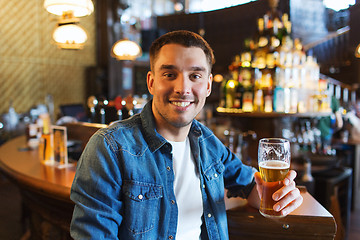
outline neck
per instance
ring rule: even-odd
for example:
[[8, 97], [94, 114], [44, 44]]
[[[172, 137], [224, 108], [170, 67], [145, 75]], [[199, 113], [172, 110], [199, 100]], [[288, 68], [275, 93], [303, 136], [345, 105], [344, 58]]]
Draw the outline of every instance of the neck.
[[164, 138], [170, 141], [179, 142], [185, 141], [188, 134], [190, 130], [191, 124], [188, 125], [180, 128], [172, 126], [170, 126], [164, 127], [164, 124], [160, 123], [156, 123], [156, 127], [159, 134], [163, 136]]

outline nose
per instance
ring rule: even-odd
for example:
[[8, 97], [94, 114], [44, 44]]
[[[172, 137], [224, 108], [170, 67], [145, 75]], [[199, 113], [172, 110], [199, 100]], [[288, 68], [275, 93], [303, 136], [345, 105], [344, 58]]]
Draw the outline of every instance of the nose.
[[182, 95], [189, 95], [191, 91], [191, 80], [187, 78], [187, 77], [182, 74], [180, 74], [176, 80], [175, 83], [174, 89], [175, 93]]

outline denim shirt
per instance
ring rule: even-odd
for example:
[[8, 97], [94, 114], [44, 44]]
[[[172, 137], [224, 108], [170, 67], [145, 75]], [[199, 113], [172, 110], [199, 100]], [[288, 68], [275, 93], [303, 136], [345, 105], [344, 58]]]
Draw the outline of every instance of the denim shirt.
[[[111, 125], [107, 128], [100, 130], [91, 137], [78, 163], [76, 173], [71, 191], [71, 198], [75, 205], [71, 226], [71, 234], [74, 239], [122, 239], [126, 240], [137, 239], [151, 240], [166, 239], [175, 239], [176, 235], [178, 211], [173, 187], [174, 177], [172, 158], [172, 146], [156, 130], [150, 101], [140, 114], [135, 115], [131, 118]], [[228, 239], [226, 211], [224, 201], [224, 186], [228, 189], [231, 196], [247, 197], [254, 185], [253, 175], [256, 170], [245, 165], [220, 142], [208, 128], [194, 120], [189, 135], [191, 149], [199, 171], [203, 204], [202, 230], [201, 239], [222, 240]]]

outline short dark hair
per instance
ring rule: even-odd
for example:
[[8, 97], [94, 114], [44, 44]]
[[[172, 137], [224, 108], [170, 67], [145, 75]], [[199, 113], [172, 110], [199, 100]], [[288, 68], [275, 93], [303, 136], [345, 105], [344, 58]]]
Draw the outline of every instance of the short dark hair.
[[215, 63], [215, 60], [212, 48], [210, 46], [203, 37], [193, 32], [185, 30], [178, 30], [176, 31], [169, 32], [161, 36], [153, 42], [151, 46], [149, 51], [150, 55], [150, 66], [152, 71], [154, 71], [154, 63], [157, 57], [160, 50], [164, 45], [171, 44], [178, 44], [187, 47], [197, 47], [201, 48], [204, 52], [206, 56], [209, 67], [210, 73], [213, 64]]

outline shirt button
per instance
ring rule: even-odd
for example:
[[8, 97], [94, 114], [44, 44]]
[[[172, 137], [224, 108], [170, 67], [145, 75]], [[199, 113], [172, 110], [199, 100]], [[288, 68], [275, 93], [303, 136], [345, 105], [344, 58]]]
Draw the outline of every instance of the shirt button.
[[207, 216], [210, 218], [212, 215], [209, 213]]
[[205, 184], [203, 184], [202, 187], [205, 188]]
[[214, 177], [217, 178], [218, 176], [217, 172], [216, 174], [215, 172]]
[[169, 172], [171, 170], [170, 166], [167, 166], [166, 168]]
[[141, 195], [138, 195], [138, 199], [142, 200], [143, 199], [143, 195], [139, 194]]
[[173, 200], [171, 200], [171, 204], [175, 204], [175, 201]]
[[171, 235], [167, 238], [171, 240], [172, 238], [173, 240], [173, 236]]

